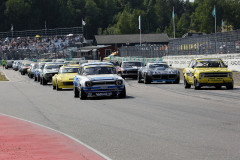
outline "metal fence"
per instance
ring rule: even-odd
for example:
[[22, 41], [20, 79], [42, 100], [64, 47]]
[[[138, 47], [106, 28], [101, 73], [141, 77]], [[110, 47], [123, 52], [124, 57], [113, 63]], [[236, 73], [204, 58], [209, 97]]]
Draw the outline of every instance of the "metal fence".
[[224, 32], [220, 33], [197, 36], [183, 38], [175, 39], [170, 40], [168, 46], [168, 51], [169, 55], [190, 55], [211, 54], [217, 54], [236, 53], [240, 53], [240, 30], [236, 30], [234, 31]]
[[74, 27], [70, 28], [63, 28], [47, 29], [33, 30], [17, 31], [1, 32], [0, 33], [0, 38], [4, 38], [9, 37], [9, 38], [18, 37], [33, 37], [37, 35], [44, 36], [50, 36], [59, 35], [76, 34], [83, 34], [83, 27]]
[[148, 58], [161, 57], [167, 55], [186, 55], [219, 54], [236, 53], [240, 53], [240, 30], [236, 30], [234, 31], [224, 32], [220, 33], [204, 35], [187, 37], [183, 38], [173, 39], [170, 40], [168, 45], [150, 46], [130, 46], [122, 47], [119, 49], [120, 53], [121, 56], [126, 57], [131, 56], [136, 57], [143, 57]]
[[166, 55], [167, 55], [168, 51], [167, 50], [168, 46], [166, 45], [157, 45], [153, 46], [126, 46], [119, 48], [120, 56], [125, 57], [136, 57], [149, 58], [162, 57]]

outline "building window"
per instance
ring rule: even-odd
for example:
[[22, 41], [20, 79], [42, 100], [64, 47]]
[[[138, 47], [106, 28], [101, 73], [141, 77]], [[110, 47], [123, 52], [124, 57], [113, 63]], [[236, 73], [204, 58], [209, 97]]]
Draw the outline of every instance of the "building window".
[[105, 57], [109, 56], [111, 53], [111, 49], [105, 49]]

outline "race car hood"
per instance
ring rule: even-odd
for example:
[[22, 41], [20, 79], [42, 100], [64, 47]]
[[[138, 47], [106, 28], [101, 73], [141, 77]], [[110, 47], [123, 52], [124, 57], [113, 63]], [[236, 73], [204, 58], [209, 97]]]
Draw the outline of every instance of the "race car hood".
[[59, 69], [45, 69], [44, 72], [47, 73], [57, 73]]
[[88, 75], [87, 78], [91, 81], [103, 81], [112, 80], [123, 79], [118, 76], [119, 75], [113, 74], [102, 74], [100, 75]]
[[160, 74], [174, 74], [178, 73], [178, 70], [176, 69], [166, 68], [160, 67], [162, 68], [159, 67], [157, 68], [151, 69], [150, 71], [157, 74], [157, 73]]
[[66, 73], [59, 75], [59, 79], [66, 80], [74, 80], [74, 77], [78, 74], [76, 73]]
[[132, 67], [126, 67], [125, 69], [125, 67], [122, 69], [127, 70], [133, 70], [137, 69], [137, 70], [141, 68], [141, 67], [134, 66]]

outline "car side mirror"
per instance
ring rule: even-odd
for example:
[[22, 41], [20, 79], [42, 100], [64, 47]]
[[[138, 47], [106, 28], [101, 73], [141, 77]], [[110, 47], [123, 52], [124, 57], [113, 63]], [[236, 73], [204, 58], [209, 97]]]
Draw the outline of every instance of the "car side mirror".
[[193, 69], [196, 67], [192, 66]]

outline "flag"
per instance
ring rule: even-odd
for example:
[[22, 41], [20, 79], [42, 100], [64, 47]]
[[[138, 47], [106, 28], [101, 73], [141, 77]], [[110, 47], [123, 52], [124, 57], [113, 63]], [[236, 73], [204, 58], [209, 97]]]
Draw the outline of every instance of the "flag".
[[225, 26], [223, 19], [222, 21], [222, 26]]
[[216, 15], [215, 10], [215, 5], [214, 8], [212, 12], [213, 17], [215, 17], [215, 13]]
[[11, 31], [13, 31], [13, 24], [11, 24]]
[[174, 7], [172, 13], [172, 18], [174, 19], [175, 18], [174, 11]]
[[141, 16], [139, 14], [139, 31], [141, 28]]
[[82, 25], [85, 26], [86, 24], [84, 20], [82, 18]]

